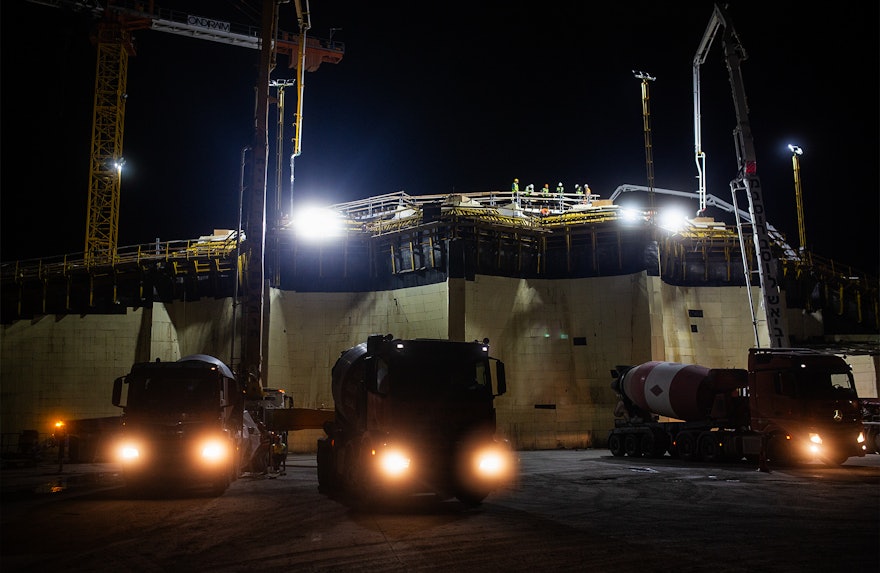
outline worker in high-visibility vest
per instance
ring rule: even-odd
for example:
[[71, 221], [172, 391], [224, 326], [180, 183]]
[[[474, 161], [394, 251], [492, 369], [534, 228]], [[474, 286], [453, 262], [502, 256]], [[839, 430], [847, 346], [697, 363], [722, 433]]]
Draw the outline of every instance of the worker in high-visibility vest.
[[562, 182], [559, 182], [556, 188], [556, 193], [561, 195], [562, 194], [564, 193], [564, 187]]
[[548, 183], [545, 183], [541, 191], [542, 193], [542, 195], [549, 195], [550, 192]]
[[518, 178], [514, 178], [513, 182], [511, 186], [511, 191], [514, 193], [518, 193], [519, 189], [519, 182]]
[[531, 197], [534, 193], [534, 184], [530, 183], [525, 188], [524, 194], [526, 197], [524, 204], [526, 208], [530, 208], [532, 205]]

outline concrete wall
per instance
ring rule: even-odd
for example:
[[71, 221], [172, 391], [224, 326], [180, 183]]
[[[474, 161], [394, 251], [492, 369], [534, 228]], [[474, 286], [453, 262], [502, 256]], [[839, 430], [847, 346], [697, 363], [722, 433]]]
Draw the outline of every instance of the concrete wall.
[[[362, 293], [302, 293], [270, 289], [265, 386], [283, 388], [300, 408], [331, 408], [330, 371], [340, 353], [375, 333], [391, 333], [400, 338], [490, 339], [491, 355], [506, 362], [509, 392], [497, 400], [499, 432], [520, 449], [602, 447], [613, 422], [614, 394], [610, 387], [612, 367], [660, 359], [717, 367], [744, 367], [755, 336], [748, 299], [760, 309], [760, 291], [743, 287], [675, 287], [642, 273], [627, 276], [558, 280], [530, 280], [477, 275], [476, 280], [450, 279], [447, 283], [390, 291]], [[171, 361], [191, 353], [207, 353], [235, 365], [241, 348], [232, 349], [233, 311], [230, 299], [175, 303], [134, 310], [121, 315], [50, 316], [3, 326], [0, 332], [0, 400], [2, 433], [17, 433], [26, 428], [49, 433], [55, 420], [119, 415], [120, 411], [109, 403], [113, 379], [128, 372], [132, 362], [160, 359]], [[863, 396], [877, 396], [877, 357], [851, 356]], [[321, 430], [294, 432], [289, 442], [292, 451], [313, 452]], [[763, 346], [768, 339], [765, 324], [757, 325]]]
[[197, 302], [180, 302], [164, 306], [158, 303], [151, 309], [135, 309], [119, 315], [77, 315], [47, 316], [31, 321], [21, 321], [3, 326], [0, 332], [0, 419], [3, 433], [17, 433], [25, 429], [35, 429], [42, 434], [51, 434], [55, 420], [118, 416], [122, 411], [111, 404], [112, 380], [127, 373], [134, 362], [156, 360], [172, 361], [188, 354], [205, 353], [228, 359], [231, 339], [231, 304], [229, 300], [207, 300]]
[[118, 415], [120, 410], [111, 405], [110, 396], [113, 379], [127, 372], [137, 354], [141, 323], [142, 310], [124, 315], [48, 316], [32, 321], [21, 321], [3, 327], [0, 360], [0, 406], [3, 433], [17, 433], [26, 429], [34, 429], [43, 434], [51, 433], [55, 421], [61, 419], [100, 417]]
[[[301, 293], [271, 289], [270, 293], [269, 348], [265, 375], [267, 386], [282, 388], [293, 398], [295, 407], [312, 408], [332, 408], [331, 371], [333, 365], [343, 351], [366, 340], [368, 335], [390, 333], [399, 338], [447, 338], [447, 285], [441, 284], [390, 291], [355, 293]], [[304, 430], [289, 434], [288, 443], [291, 452], [314, 451], [317, 438], [323, 435], [322, 430]]]
[[[673, 287], [643, 273], [629, 276], [560, 280], [520, 280], [478, 275], [475, 281], [466, 283], [466, 339], [491, 338], [493, 354], [506, 362], [510, 392], [497, 401], [499, 429], [519, 449], [537, 449], [603, 446], [609, 430], [612, 426], [616, 396], [610, 387], [612, 369], [618, 365], [632, 365], [652, 360], [693, 362], [722, 367], [746, 367], [748, 348], [755, 343], [746, 290], [734, 287], [694, 288]], [[689, 310], [701, 311], [702, 318], [689, 318]]]

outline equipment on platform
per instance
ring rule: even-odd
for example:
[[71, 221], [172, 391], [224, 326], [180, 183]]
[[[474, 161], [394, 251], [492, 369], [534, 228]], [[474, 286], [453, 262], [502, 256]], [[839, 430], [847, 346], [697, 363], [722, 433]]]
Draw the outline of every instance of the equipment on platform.
[[[401, 340], [389, 335], [371, 335], [366, 342], [344, 351], [332, 369], [332, 389], [336, 413], [335, 420], [324, 425], [326, 436], [318, 439], [317, 454], [319, 487], [323, 493], [356, 503], [386, 499], [400, 499], [408, 494], [433, 494], [441, 499], [456, 498], [469, 505], [477, 505], [493, 491], [509, 483], [513, 475], [513, 456], [507, 442], [497, 438], [494, 398], [506, 393], [506, 380], [503, 362], [489, 356], [488, 340], [471, 342], [425, 339]], [[491, 365], [495, 362], [494, 387]]]
[[829, 464], [842, 464], [850, 457], [866, 455], [866, 447], [859, 402], [850, 365], [842, 357], [813, 350], [793, 348], [761, 349], [751, 348], [747, 369], [723, 369], [669, 362], [652, 361], [634, 367], [618, 366], [612, 373], [615, 379], [611, 386], [619, 395], [615, 424], [609, 435], [608, 444], [613, 456], [662, 457], [666, 452], [681, 459], [713, 461], [749, 459], [786, 463], [818, 459]]

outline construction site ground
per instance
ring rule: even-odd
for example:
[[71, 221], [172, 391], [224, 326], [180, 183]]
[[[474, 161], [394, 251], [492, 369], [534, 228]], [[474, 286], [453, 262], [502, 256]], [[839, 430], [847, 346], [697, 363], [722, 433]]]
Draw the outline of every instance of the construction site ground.
[[837, 468], [814, 464], [760, 471], [747, 462], [718, 464], [662, 459], [613, 458], [606, 450], [520, 451], [517, 481], [473, 509], [456, 502], [421, 499], [392, 507], [354, 509], [318, 493], [315, 455], [288, 455], [286, 472], [242, 476], [220, 497], [194, 490], [140, 497], [127, 494], [116, 463], [58, 465], [48, 460], [30, 466], [4, 467], [0, 472], [2, 488], [0, 566], [4, 572], [62, 569], [66, 571], [345, 571], [395, 572], [400, 571], [524, 571], [711, 572], [876, 572], [880, 563], [880, 454], [851, 459]]

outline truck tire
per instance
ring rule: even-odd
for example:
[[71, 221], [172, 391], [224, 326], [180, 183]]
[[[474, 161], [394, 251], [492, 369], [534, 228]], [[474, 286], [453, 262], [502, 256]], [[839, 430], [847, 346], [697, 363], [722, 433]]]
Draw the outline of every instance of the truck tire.
[[220, 496], [227, 490], [231, 482], [231, 469], [228, 469], [215, 478], [211, 485], [210, 490], [213, 495]]
[[871, 429], [868, 433], [868, 437], [867, 441], [868, 451], [872, 451], [875, 453], [880, 454], [880, 428], [872, 425]]
[[614, 457], [621, 457], [625, 455], [623, 444], [623, 440], [621, 435], [616, 433], [612, 433], [609, 437], [609, 449], [611, 453]]
[[650, 431], [642, 435], [641, 440], [641, 447], [642, 455], [652, 458], [662, 458], [665, 454], [668, 447], [668, 439], [666, 435], [662, 433]]
[[824, 457], [820, 460], [826, 465], [831, 466], [839, 466], [844, 464], [849, 458], [850, 456], [838, 455], [835, 457]]
[[777, 465], [788, 466], [794, 465], [797, 461], [792, 448], [791, 441], [781, 434], [773, 434], [767, 438], [767, 456], [770, 461]]
[[463, 504], [469, 507], [476, 507], [482, 504], [483, 500], [489, 495], [488, 492], [456, 492], [456, 498]]
[[699, 453], [702, 460], [712, 462], [722, 461], [723, 457], [723, 447], [719, 445], [717, 437], [714, 432], [705, 432], [700, 435], [698, 442]]
[[337, 472], [334, 455], [333, 447], [328, 439], [321, 438], [317, 440], [317, 452], [316, 456], [317, 464], [318, 488], [320, 493], [333, 494], [338, 490]]
[[624, 450], [627, 456], [632, 457], [641, 457], [642, 453], [641, 446], [641, 436], [637, 434], [627, 434], [624, 439]]
[[362, 503], [367, 500], [367, 493], [368, 489], [365, 481], [367, 477], [367, 473], [363, 457], [364, 453], [361, 447], [355, 443], [355, 440], [351, 440], [344, 446], [343, 475], [339, 476], [340, 484], [349, 500], [355, 503]]
[[676, 438], [676, 449], [679, 457], [684, 460], [691, 461], [697, 461], [700, 459], [697, 447], [697, 442], [695, 434], [691, 432], [680, 432]]
[[654, 435], [650, 431], [645, 433], [640, 436], [640, 442], [639, 446], [640, 450], [644, 456], [649, 457], [654, 457]]

